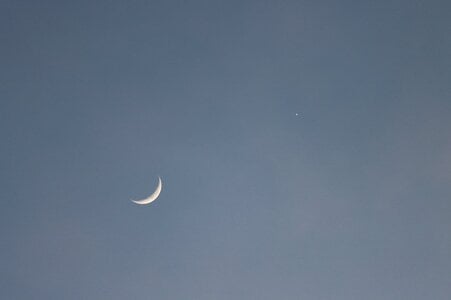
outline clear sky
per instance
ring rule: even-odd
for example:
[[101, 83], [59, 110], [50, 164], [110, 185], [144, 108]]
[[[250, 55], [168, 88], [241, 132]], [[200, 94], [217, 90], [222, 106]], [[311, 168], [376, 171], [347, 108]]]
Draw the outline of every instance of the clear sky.
[[[451, 299], [451, 6], [449, 1], [205, 1], [5, 1], [0, 1], [0, 268], [0, 299], [145, 299], [242, 300], [307, 299], [311, 300]], [[146, 197], [155, 189], [159, 175], [163, 181], [163, 192], [153, 204], [140, 207], [129, 200]]]

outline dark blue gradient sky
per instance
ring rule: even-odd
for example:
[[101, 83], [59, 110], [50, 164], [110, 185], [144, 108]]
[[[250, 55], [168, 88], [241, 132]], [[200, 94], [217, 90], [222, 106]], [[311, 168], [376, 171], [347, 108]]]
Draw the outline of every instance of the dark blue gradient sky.
[[[328, 299], [339, 300], [422, 299], [447, 300], [451, 297], [451, 12], [450, 1], [58, 1], [2, 1], [0, 5], [0, 198], [0, 299], [172, 299], [221, 300]], [[165, 184], [160, 198], [150, 206], [138, 206], [128, 200], [146, 196], [154, 190], [159, 175]]]

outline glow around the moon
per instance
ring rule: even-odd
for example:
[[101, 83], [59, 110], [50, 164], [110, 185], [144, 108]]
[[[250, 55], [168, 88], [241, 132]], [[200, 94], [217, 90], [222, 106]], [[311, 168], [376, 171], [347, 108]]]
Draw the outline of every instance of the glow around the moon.
[[158, 184], [156, 190], [148, 197], [144, 199], [140, 200], [132, 200], [134, 203], [142, 205], [151, 203], [152, 202], [157, 199], [161, 192], [162, 188], [162, 182], [160, 177], [158, 177]]

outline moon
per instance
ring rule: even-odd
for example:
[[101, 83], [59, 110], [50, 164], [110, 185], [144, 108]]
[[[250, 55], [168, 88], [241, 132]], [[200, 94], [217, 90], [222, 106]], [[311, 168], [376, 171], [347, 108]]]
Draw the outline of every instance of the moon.
[[144, 199], [140, 200], [130, 200], [137, 204], [143, 205], [148, 204], [156, 200], [160, 194], [162, 189], [162, 182], [160, 177], [158, 177], [158, 183], [157, 187], [153, 193], [151, 195]]

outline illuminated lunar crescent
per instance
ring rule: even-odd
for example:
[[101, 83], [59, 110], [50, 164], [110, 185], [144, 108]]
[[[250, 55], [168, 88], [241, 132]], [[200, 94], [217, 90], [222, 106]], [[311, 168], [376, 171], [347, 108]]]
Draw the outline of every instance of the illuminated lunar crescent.
[[142, 205], [151, 203], [152, 202], [157, 199], [162, 189], [162, 182], [160, 177], [158, 177], [158, 184], [156, 190], [148, 197], [144, 199], [140, 200], [132, 200], [134, 203]]

